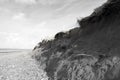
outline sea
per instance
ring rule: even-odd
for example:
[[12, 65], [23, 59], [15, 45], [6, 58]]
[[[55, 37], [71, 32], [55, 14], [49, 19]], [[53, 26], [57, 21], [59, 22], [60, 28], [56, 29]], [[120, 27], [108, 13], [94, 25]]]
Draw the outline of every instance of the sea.
[[14, 49], [4, 48], [0, 48], [0, 56], [14, 54], [12, 53], [17, 54], [18, 53], [31, 51], [33, 49]]

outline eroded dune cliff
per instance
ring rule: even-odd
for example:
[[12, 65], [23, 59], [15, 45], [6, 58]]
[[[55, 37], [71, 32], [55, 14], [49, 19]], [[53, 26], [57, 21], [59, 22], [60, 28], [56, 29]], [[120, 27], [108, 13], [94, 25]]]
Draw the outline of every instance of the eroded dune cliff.
[[80, 27], [78, 27], [66, 32], [61, 32], [55, 35], [55, 39], [53, 40], [44, 41], [40, 42], [38, 46], [37, 45], [33, 51], [33, 57], [39, 62], [40, 66], [42, 66], [45, 72], [47, 72], [47, 76], [49, 77], [49, 80], [119, 80], [120, 78], [120, 0], [108, 0], [107, 2], [98, 8], [96, 8], [94, 12], [89, 16], [82, 19], [83, 20], [78, 20]]

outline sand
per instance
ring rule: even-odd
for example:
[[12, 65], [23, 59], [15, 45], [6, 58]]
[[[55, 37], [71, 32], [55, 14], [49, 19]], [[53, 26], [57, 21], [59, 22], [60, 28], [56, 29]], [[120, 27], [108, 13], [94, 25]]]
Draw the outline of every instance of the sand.
[[30, 53], [27, 51], [23, 51], [21, 52], [16, 52], [8, 54], [7, 53], [5, 54], [4, 52], [4, 56], [1, 52], [0, 57], [0, 80], [47, 80], [47, 78], [44, 72], [40, 68], [37, 64], [35, 60], [31, 58]]

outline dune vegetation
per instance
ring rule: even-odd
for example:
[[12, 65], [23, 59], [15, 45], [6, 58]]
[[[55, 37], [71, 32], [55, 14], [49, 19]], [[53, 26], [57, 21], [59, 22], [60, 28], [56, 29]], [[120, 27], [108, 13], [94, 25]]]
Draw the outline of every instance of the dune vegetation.
[[41, 42], [34, 48], [32, 57], [36, 59], [39, 63], [39, 67], [40, 65], [46, 73], [49, 78], [49, 80], [119, 80], [120, 78], [120, 0], [108, 0], [106, 3], [99, 7], [95, 9], [93, 13], [89, 16], [77, 21], [80, 26], [65, 32], [60, 32], [56, 34], [54, 39], [52, 40], [44, 40]]

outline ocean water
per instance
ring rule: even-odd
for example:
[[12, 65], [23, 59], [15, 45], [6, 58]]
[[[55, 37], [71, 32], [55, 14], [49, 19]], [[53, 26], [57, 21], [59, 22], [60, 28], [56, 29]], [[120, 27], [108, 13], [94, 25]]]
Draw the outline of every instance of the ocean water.
[[30, 52], [32, 50], [30, 49], [0, 49], [0, 57], [6, 55], [17, 54], [23, 52]]
[[30, 51], [30, 49], [0, 49], [0, 53], [11, 53], [24, 51]]

